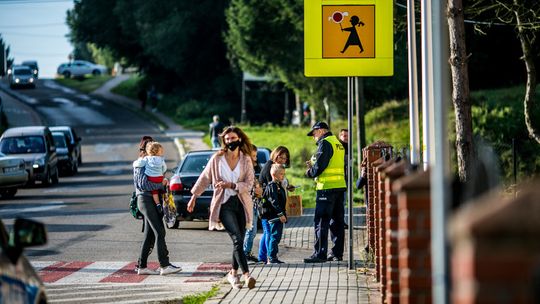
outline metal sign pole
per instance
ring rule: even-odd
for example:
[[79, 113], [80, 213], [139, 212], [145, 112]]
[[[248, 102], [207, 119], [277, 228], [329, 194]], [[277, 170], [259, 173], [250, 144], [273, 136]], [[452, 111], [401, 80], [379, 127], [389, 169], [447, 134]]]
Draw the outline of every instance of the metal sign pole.
[[408, 47], [409, 85], [409, 108], [410, 130], [410, 160], [411, 164], [419, 164], [420, 158], [419, 128], [418, 115], [418, 90], [416, 48], [416, 38], [415, 15], [415, 7], [414, 0], [408, 0], [407, 10], [408, 18], [407, 17], [408, 25]]
[[[349, 258], [348, 262], [349, 270], [353, 270], [355, 267], [354, 263], [353, 248], [353, 232], [354, 228], [353, 223], [353, 159], [353, 136], [349, 136], [348, 140], [347, 151], [347, 195], [348, 217], [348, 222], [349, 230], [348, 228], [349, 248]], [[355, 77], [348, 77], [348, 124], [348, 129], [350, 134], [353, 129], [353, 105], [355, 93], [357, 89], [355, 85]]]

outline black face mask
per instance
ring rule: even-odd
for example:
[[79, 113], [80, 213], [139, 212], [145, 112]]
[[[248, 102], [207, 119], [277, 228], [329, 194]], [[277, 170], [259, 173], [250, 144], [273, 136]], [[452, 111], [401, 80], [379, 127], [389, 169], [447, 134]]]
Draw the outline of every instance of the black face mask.
[[233, 141], [235, 142], [231, 142], [226, 145], [229, 150], [234, 151], [241, 145], [241, 142], [239, 141]]

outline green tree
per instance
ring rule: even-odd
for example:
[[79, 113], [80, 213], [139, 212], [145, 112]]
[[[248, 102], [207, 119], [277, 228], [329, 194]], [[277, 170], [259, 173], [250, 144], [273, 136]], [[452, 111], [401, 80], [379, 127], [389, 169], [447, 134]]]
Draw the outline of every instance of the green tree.
[[0, 33], [0, 65], [1, 67], [0, 72], [2, 76], [6, 76], [5, 73], [9, 67], [11, 67], [13, 64], [14, 59], [9, 57], [10, 50], [10, 46], [5, 43]]
[[228, 55], [233, 65], [242, 70], [260, 75], [268, 75], [278, 79], [291, 89], [308, 101], [319, 110], [323, 109], [323, 101], [326, 97], [330, 103], [335, 105], [342, 114], [346, 111], [346, 82], [344, 78], [308, 78], [304, 76], [303, 69], [304, 52], [303, 39], [303, 1], [297, 0], [232, 0], [230, 5], [226, 12], [226, 18], [229, 28], [225, 35], [225, 39], [229, 51]]
[[[208, 0], [201, 0], [195, 5], [191, 2], [168, 0], [147, 1], [143, 0], [82, 0], [75, 3], [74, 8], [68, 14], [68, 23], [71, 28], [73, 41], [78, 42], [91, 43], [100, 50], [107, 50], [115, 60], [121, 59], [128, 64], [139, 68], [146, 77], [147, 82], [156, 84], [162, 92], [172, 92], [177, 94], [177, 98], [166, 99], [177, 104], [189, 100], [199, 100], [208, 103], [232, 103], [231, 109], [239, 99], [240, 81], [233, 74], [226, 56], [226, 49], [222, 35], [226, 25], [224, 12], [228, 4], [227, 0], [219, 3]], [[173, 104], [171, 110], [175, 110]]]
[[[474, 0], [468, 11], [472, 16], [477, 17], [492, 23], [501, 23], [513, 26], [517, 33], [523, 55], [522, 59], [525, 65], [527, 78], [525, 95], [524, 100], [524, 120], [530, 137], [540, 143], [540, 124], [532, 122], [534, 118], [538, 119], [538, 106], [535, 100], [537, 81], [535, 61], [538, 52], [537, 35], [540, 28], [540, 3], [536, 0]], [[478, 28], [483, 27], [478, 24]]]

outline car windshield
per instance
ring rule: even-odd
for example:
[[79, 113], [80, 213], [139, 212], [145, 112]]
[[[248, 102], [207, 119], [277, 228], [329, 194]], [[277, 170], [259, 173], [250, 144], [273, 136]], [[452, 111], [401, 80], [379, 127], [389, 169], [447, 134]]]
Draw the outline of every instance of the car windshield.
[[0, 146], [0, 152], [7, 154], [15, 154], [38, 153], [45, 153], [45, 146], [43, 137], [39, 136], [21, 136], [19, 137], [11, 137], [5, 138], [1, 141]]
[[57, 148], [65, 148], [67, 147], [65, 137], [63, 133], [61, 134], [55, 134], [53, 135], [54, 143]]
[[187, 172], [192, 173], [200, 173], [203, 171], [212, 155], [213, 154], [196, 154], [194, 155], [187, 155], [180, 169], [180, 172], [185, 173]]
[[13, 75], [31, 75], [32, 73], [33, 72], [29, 69], [15, 69], [13, 73], [15, 74]]

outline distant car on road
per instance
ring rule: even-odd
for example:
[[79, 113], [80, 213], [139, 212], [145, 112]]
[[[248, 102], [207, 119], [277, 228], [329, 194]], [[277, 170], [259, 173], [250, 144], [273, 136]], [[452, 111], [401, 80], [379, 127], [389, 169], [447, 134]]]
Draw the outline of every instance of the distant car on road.
[[90, 62], [81, 60], [75, 60], [75, 61], [67, 63], [60, 64], [57, 70], [57, 74], [64, 76], [65, 78], [76, 77], [82, 77], [86, 75], [91, 75], [98, 76], [102, 74], [107, 74], [107, 67]]
[[74, 151], [74, 150], [69, 148], [68, 141], [68, 137], [66, 133], [60, 132], [52, 132], [53, 137], [56, 148], [56, 151], [58, 159], [58, 165], [61, 175], [74, 175], [78, 170], [78, 163], [77, 156]]
[[0, 196], [4, 199], [9, 199], [14, 197], [17, 192], [18, 188], [23, 186], [27, 183], [28, 179], [28, 173], [25, 168], [25, 164], [24, 159], [18, 157], [8, 156], [0, 152]]
[[46, 293], [44, 285], [42, 281], [26, 257], [22, 254], [24, 248], [33, 246], [44, 245], [47, 241], [46, 229], [42, 223], [24, 219], [15, 219], [12, 231], [9, 235], [1, 219], [0, 222], [0, 303], [18, 303], [41, 304], [47, 303]]
[[[213, 195], [213, 187], [211, 184], [197, 199], [194, 211], [191, 213], [187, 213], [187, 204], [192, 196], [191, 191], [193, 186], [206, 166], [209, 160], [216, 151], [214, 150], [189, 151], [174, 171], [174, 175], [170, 178], [170, 189], [173, 195], [174, 201], [177, 211], [177, 218], [173, 225], [166, 224], [168, 228], [178, 228], [180, 220], [191, 220], [195, 219], [204, 220], [208, 220], [210, 203]], [[265, 164], [270, 159], [270, 151], [266, 148], [258, 148], [257, 159], [261, 166]]]
[[37, 61], [33, 60], [27, 60], [29, 61], [24, 61], [20, 64], [22, 65], [30, 67], [35, 78], [38, 78], [39, 70], [39, 69]]
[[13, 88], [20, 87], [26, 87], [35, 88], [36, 78], [35, 78], [31, 68], [27, 66], [20, 65], [16, 65], [11, 68], [11, 72], [9, 75], [9, 80], [10, 88], [15, 89]]
[[77, 134], [74, 128], [70, 126], [52, 126], [48, 128], [53, 132], [61, 132], [65, 133], [68, 137], [68, 149], [69, 147], [71, 153], [75, 153], [76, 157], [78, 161], [78, 165], [82, 165], [82, 154], [81, 143], [82, 139]]
[[44, 126], [33, 126], [31, 127], [17, 127], [7, 129], [0, 138], [0, 152], [8, 155], [20, 157], [24, 159], [27, 172], [29, 173], [29, 184], [33, 184], [37, 180], [41, 181], [43, 185], [57, 184], [59, 180], [58, 169], [58, 161], [56, 151], [52, 134], [48, 127]]

